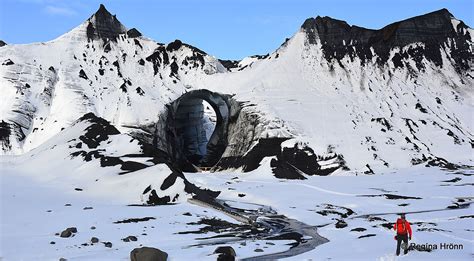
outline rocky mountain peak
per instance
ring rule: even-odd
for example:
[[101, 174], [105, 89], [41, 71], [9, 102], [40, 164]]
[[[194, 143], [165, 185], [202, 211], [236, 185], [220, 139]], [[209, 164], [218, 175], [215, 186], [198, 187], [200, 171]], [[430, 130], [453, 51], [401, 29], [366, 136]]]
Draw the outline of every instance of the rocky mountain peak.
[[91, 16], [87, 21], [88, 22], [87, 29], [87, 38], [92, 39], [115, 40], [118, 36], [118, 35], [126, 33], [127, 31], [126, 27], [117, 19], [115, 15], [113, 15], [107, 10], [102, 3], [96, 13]]
[[[441, 49], [448, 39], [457, 43], [451, 52], [460, 72], [468, 69], [468, 61], [474, 57], [469, 51], [469, 42], [472, 42], [466, 25], [461, 21], [455, 26], [453, 22], [454, 17], [446, 8], [433, 12], [396, 22], [377, 30], [350, 25], [343, 21], [327, 17], [308, 18], [301, 27], [306, 34], [309, 44], [321, 43], [326, 59], [335, 59], [339, 60], [348, 55], [352, 58], [359, 57], [362, 62], [370, 60], [376, 55], [378, 64], [384, 65], [390, 57], [390, 51], [395, 48], [400, 48], [417, 43], [421, 44], [418, 51], [412, 51], [418, 55], [422, 55], [437, 65], [442, 67]], [[411, 54], [401, 54], [395, 58], [395, 66], [404, 66], [399, 62], [401, 56], [406, 56]], [[421, 57], [413, 58], [421, 61]]]

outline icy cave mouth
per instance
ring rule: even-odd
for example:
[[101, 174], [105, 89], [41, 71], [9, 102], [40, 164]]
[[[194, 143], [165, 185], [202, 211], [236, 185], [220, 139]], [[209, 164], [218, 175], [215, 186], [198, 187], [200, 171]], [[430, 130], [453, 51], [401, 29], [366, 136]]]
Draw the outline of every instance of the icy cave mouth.
[[192, 97], [181, 101], [176, 111], [175, 123], [176, 133], [184, 156], [189, 162], [198, 167], [209, 167], [207, 156], [207, 146], [214, 131], [217, 123], [216, 112], [208, 102], [200, 98], [196, 98]]
[[223, 95], [206, 90], [195, 90], [184, 94], [176, 100], [170, 104], [168, 112], [168, 141], [172, 148], [174, 161], [182, 171], [196, 171], [209, 169], [215, 165], [220, 159], [227, 146], [227, 131], [229, 115], [229, 108], [226, 97]]

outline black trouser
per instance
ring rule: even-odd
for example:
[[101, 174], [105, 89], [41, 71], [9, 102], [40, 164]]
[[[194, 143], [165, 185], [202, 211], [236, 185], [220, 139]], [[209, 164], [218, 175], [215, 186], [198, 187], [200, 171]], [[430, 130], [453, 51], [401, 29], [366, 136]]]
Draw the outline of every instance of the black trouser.
[[398, 256], [400, 253], [401, 242], [403, 241], [405, 243], [404, 254], [407, 254], [408, 252], [408, 234], [397, 234], [397, 244], [396, 255]]

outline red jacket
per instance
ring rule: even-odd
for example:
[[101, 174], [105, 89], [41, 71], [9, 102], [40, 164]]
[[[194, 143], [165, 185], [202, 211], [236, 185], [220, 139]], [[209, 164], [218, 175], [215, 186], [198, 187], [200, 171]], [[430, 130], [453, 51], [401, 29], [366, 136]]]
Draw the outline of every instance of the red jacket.
[[409, 237], [412, 237], [412, 230], [409, 222], [400, 218], [398, 218], [396, 223], [394, 224], [394, 228], [397, 232], [397, 234], [405, 235], [408, 231]]

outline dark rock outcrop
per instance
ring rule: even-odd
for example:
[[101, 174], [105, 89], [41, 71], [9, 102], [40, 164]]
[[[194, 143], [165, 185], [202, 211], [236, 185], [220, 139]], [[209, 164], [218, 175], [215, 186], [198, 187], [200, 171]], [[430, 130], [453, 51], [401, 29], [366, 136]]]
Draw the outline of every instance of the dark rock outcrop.
[[121, 220], [113, 222], [115, 224], [125, 224], [132, 223], [145, 222], [150, 220], [154, 220], [157, 218], [151, 217], [145, 217], [143, 218], [131, 218], [123, 220]]
[[226, 69], [230, 71], [231, 69], [236, 68], [237, 68], [240, 61], [238, 60], [220, 60], [219, 58], [219, 61]]
[[271, 161], [272, 170], [277, 178], [296, 179], [306, 179], [302, 174], [312, 175], [316, 175], [320, 174], [320, 166], [317, 162], [317, 158], [313, 150], [307, 146], [303, 145], [295, 144], [294, 147], [288, 148], [283, 148], [276, 158]]
[[363, 63], [373, 58], [372, 48], [377, 57], [377, 63], [384, 64], [389, 60], [390, 50], [396, 47], [403, 47], [415, 43], [420, 43], [425, 46], [414, 46], [403, 52], [399, 51], [393, 58], [393, 62], [396, 67], [404, 66], [403, 58], [409, 58], [415, 61], [418, 69], [423, 69], [422, 58], [424, 57], [438, 66], [442, 66], [441, 50], [444, 44], [450, 38], [454, 43], [450, 45], [451, 55], [459, 72], [469, 70], [469, 62], [474, 56], [469, 47], [470, 36], [466, 26], [462, 21], [454, 29], [451, 20], [453, 16], [446, 8], [434, 12], [393, 23], [378, 30], [368, 29], [356, 26], [351, 26], [344, 21], [338, 20], [328, 17], [319, 17], [307, 19], [302, 26], [307, 35], [308, 40], [310, 44], [316, 44], [318, 37], [321, 42], [325, 57], [328, 61], [335, 59], [339, 60], [347, 55], [351, 58], [359, 57]]
[[236, 253], [234, 249], [232, 247], [228, 246], [222, 246], [215, 249], [214, 254], [219, 254], [217, 260], [220, 261], [231, 261], [235, 260]]
[[131, 251], [130, 256], [130, 260], [133, 261], [166, 261], [168, 257], [167, 253], [160, 250], [160, 249], [149, 247], [144, 247], [140, 248], [136, 248]]
[[142, 36], [141, 32], [140, 32], [135, 28], [133, 28], [127, 31], [127, 36], [130, 38], [136, 38]]
[[247, 153], [243, 156], [229, 157], [222, 158], [217, 164], [215, 168], [217, 170], [232, 168], [239, 168], [241, 167], [244, 172], [248, 172], [257, 169], [260, 165], [260, 163], [264, 157], [277, 156], [281, 150], [281, 143], [289, 138], [266, 138], [264, 139], [259, 139], [255, 146]]
[[11, 149], [10, 138], [11, 133], [11, 129], [10, 124], [2, 120], [0, 123], [0, 145], [3, 150], [7, 150]]
[[86, 128], [86, 132], [78, 138], [83, 142], [90, 148], [95, 148], [103, 141], [107, 140], [109, 137], [109, 135], [115, 135], [120, 133], [117, 129], [104, 119], [96, 116], [92, 113], [87, 113], [77, 121], [88, 121], [92, 124]]
[[122, 239], [122, 241], [126, 242], [137, 241], [137, 237], [135, 236], [129, 236], [127, 237]]
[[166, 50], [170, 52], [178, 50], [183, 44], [180, 40], [176, 39], [176, 40], [172, 42], [167, 45]]
[[1, 64], [5, 66], [14, 65], [15, 64], [12, 60], [8, 59], [6, 60]]
[[336, 222], [335, 226], [337, 229], [338, 227], [338, 229], [347, 227], [348, 225], [344, 220], [340, 219]]
[[97, 12], [92, 16], [88, 19], [87, 34], [88, 39], [94, 40], [95, 39], [102, 39], [105, 41], [112, 40], [110, 41], [115, 41], [119, 35], [127, 33], [126, 28], [118, 20], [115, 15], [113, 15], [107, 10], [103, 4], [101, 4]]
[[2, 40], [0, 40], [0, 47], [2, 47], [8, 44]]
[[187, 180], [184, 175], [181, 171], [173, 167], [169, 163], [168, 167], [172, 170], [172, 173], [168, 176], [160, 187], [161, 188], [153, 188], [150, 184], [143, 192], [143, 197], [147, 199], [146, 202], [149, 205], [164, 205], [173, 203], [178, 200], [178, 194], [173, 199], [169, 196], [164, 196], [162, 197], [158, 196], [157, 189], [164, 191], [169, 188], [179, 179], [183, 181], [185, 186], [184, 190], [186, 193], [194, 195], [194, 197], [198, 198], [206, 202], [215, 198], [220, 194], [220, 191], [214, 191], [197, 187], [197, 186]]

